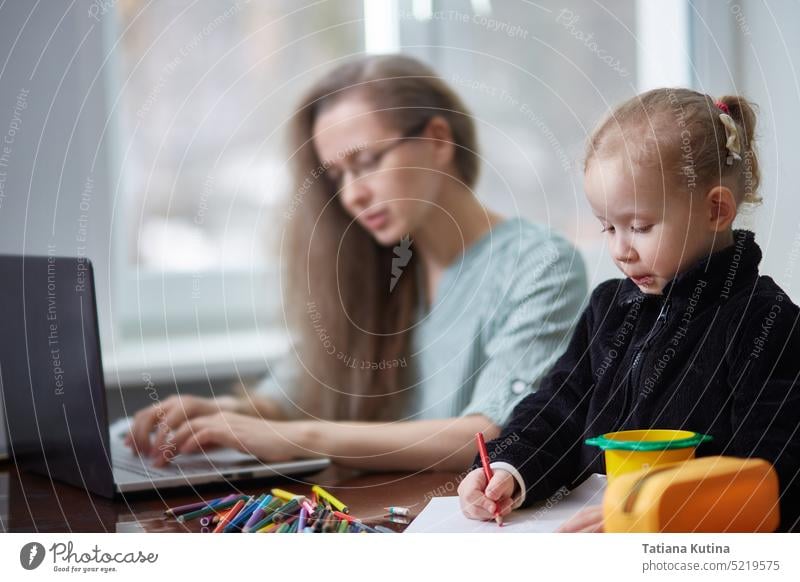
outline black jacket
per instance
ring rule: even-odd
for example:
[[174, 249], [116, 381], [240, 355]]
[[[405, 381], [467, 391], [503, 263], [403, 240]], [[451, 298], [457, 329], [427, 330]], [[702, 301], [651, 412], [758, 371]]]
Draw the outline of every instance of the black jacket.
[[751, 232], [736, 230], [733, 245], [703, 259], [667, 284], [662, 295], [644, 295], [630, 279], [609, 280], [598, 286], [580, 320], [568, 348], [536, 390], [516, 407], [500, 438], [488, 445], [493, 461], [506, 461], [518, 469], [528, 489], [525, 505], [549, 497], [563, 486], [572, 487], [594, 472], [605, 473], [603, 452], [582, 442], [586, 438], [617, 430], [652, 428], [684, 429], [712, 435], [714, 440], [699, 447], [696, 456], [721, 455], [764, 458], [775, 465], [781, 488], [781, 530], [797, 530], [800, 511], [800, 336], [799, 309], [770, 277], [757, 275], [761, 252]]

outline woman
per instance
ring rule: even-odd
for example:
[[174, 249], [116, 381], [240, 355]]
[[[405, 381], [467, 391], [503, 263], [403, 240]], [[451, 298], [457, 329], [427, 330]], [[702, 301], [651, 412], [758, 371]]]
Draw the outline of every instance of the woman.
[[578, 254], [567, 242], [522, 219], [505, 219], [484, 208], [472, 192], [480, 169], [473, 119], [457, 95], [430, 68], [407, 56], [366, 56], [339, 66], [318, 82], [301, 102], [292, 120], [293, 160], [297, 190], [289, 209], [287, 323], [298, 341], [289, 374], [274, 374], [260, 394], [221, 398], [173, 397], [136, 415], [129, 444], [163, 464], [173, 455], [216, 446], [234, 447], [268, 461], [325, 456], [342, 465], [379, 470], [462, 470], [474, 457], [473, 435], [480, 430], [493, 439], [519, 400], [532, 391], [562, 351], [587, 290], [583, 266]]

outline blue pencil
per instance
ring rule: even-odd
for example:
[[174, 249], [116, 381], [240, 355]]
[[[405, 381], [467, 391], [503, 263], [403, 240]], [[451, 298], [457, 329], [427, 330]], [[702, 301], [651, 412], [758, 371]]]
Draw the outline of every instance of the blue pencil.
[[258, 506], [264, 494], [257, 499], [251, 498], [242, 509], [229, 524], [225, 527], [224, 532], [230, 532], [242, 529], [241, 528]]
[[307, 509], [303, 506], [299, 515], [296, 532], [301, 533], [304, 531], [306, 522], [307, 514]]

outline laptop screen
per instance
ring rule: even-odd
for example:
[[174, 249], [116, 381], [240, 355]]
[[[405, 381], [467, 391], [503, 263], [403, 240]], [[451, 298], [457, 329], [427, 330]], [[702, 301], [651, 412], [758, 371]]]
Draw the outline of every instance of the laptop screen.
[[0, 256], [0, 385], [6, 414], [10, 453], [20, 467], [78, 486], [108, 497], [114, 494], [113, 474], [111, 469], [105, 389], [103, 380], [92, 269], [89, 259], [48, 256]]

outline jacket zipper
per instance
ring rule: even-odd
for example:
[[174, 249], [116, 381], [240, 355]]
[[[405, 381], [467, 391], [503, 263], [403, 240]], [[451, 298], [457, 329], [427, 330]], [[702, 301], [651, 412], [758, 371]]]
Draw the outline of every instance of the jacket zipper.
[[641, 359], [643, 353], [649, 346], [664, 326], [668, 316], [670, 301], [665, 300], [658, 314], [656, 321], [645, 340], [637, 349], [629, 372], [627, 378], [623, 395], [623, 403], [620, 414], [617, 418], [614, 423], [615, 430], [619, 430], [622, 428], [617, 426], [626, 415], [628, 406], [629, 392], [633, 392], [633, 376], [636, 371]]
[[632, 371], [636, 370], [641, 358], [642, 352], [651, 344], [653, 340], [658, 334], [665, 323], [668, 315], [670, 303], [669, 300], [665, 300], [665, 301], [661, 308], [654, 325], [647, 337], [637, 350], [634, 360], [631, 366]]

